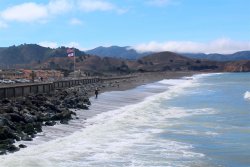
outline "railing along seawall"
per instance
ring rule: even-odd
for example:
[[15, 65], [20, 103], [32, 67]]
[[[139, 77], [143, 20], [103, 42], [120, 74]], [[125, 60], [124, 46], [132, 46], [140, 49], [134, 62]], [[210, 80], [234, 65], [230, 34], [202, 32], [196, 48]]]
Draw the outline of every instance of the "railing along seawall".
[[12, 98], [24, 96], [31, 94], [46, 93], [48, 93], [55, 90], [55, 89], [59, 89], [71, 87], [76, 86], [82, 84], [88, 84], [100, 82], [101, 80], [102, 79], [96, 77], [94, 78], [88, 78], [71, 80], [59, 81], [52, 82], [38, 83], [27, 84], [15, 85], [4, 85], [1, 87], [0, 85], [0, 99], [7, 98]]

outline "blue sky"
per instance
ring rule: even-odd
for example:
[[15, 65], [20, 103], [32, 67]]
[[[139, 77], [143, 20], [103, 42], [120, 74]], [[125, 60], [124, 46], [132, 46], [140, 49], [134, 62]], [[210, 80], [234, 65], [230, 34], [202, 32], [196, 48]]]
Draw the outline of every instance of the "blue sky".
[[73, 46], [82, 49], [90, 49], [99, 46], [109, 46], [113, 45], [126, 46], [131, 46], [139, 51], [162, 51], [167, 50], [179, 52], [203, 52], [210, 53], [214, 52], [227, 53], [243, 50], [250, 50], [250, 0], [41, 0], [37, 1], [11, 0], [0, 0], [0, 46], [4, 46], [17, 45], [25, 43], [36, 43], [45, 46], [55, 47], [62, 46]]

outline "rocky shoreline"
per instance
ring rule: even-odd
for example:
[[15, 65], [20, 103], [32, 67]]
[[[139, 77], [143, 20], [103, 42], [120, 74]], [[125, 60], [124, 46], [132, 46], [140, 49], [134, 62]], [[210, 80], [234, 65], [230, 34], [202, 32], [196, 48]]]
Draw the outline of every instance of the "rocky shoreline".
[[14, 99], [6, 99], [0, 100], [0, 155], [11, 153], [18, 151], [26, 146], [22, 144], [18, 146], [14, 145], [16, 141], [31, 141], [38, 133], [42, 132], [42, 126], [53, 126], [57, 124], [67, 124], [72, 119], [78, 119], [77, 114], [70, 109], [82, 109], [87, 110], [91, 104], [89, 97], [94, 95], [95, 88], [98, 87], [102, 92], [109, 91], [118, 91], [130, 89], [140, 85], [149, 83], [164, 79], [178, 78], [195, 74], [193, 72], [168, 72], [166, 73], [148, 73], [137, 75], [134, 77], [121, 79], [109, 80], [93, 84], [81, 85], [66, 89], [56, 90], [52, 93], [31, 95]]
[[56, 124], [56, 123], [67, 124], [70, 119], [79, 119], [74, 112], [69, 109], [82, 109], [87, 110], [91, 102], [89, 101], [89, 97], [88, 92], [92, 91], [97, 86], [101, 86], [98, 84], [93, 84], [91, 85], [82, 85], [62, 90], [57, 90], [51, 93], [47, 94], [41, 94], [31, 95], [14, 99], [4, 99], [0, 101], [0, 155], [15, 152], [21, 149], [27, 147], [21, 143], [18, 147], [13, 144], [17, 141], [32, 141], [36, 134], [42, 132], [42, 126], [52, 126]]

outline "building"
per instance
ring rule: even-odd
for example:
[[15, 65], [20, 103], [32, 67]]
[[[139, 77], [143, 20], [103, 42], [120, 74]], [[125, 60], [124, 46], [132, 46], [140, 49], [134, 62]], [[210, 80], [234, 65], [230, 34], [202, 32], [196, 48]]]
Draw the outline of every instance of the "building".
[[31, 80], [32, 78], [32, 71], [34, 71], [35, 75], [35, 79], [41, 79], [41, 78], [45, 81], [55, 80], [59, 80], [63, 78], [63, 73], [61, 71], [51, 70], [0, 70], [0, 79], [8, 79], [12, 80], [17, 79], [27, 79]]
[[0, 70], [0, 79], [9, 79], [11, 80], [19, 78], [23, 78], [24, 76], [24, 75], [23, 71], [17, 70]]
[[31, 81], [32, 77], [31, 78], [32, 71], [34, 71], [35, 75], [35, 79], [41, 79], [45, 81], [58, 80], [62, 79], [63, 77], [63, 73], [60, 71], [54, 70], [23, 70], [25, 80], [26, 79], [30, 79]]

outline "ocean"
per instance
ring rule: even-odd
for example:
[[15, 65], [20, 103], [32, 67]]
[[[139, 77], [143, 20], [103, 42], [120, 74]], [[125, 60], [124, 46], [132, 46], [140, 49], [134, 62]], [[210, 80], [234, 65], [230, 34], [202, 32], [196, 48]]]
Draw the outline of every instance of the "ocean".
[[91, 98], [92, 104], [89, 111], [81, 110], [76, 111], [80, 119], [72, 120], [69, 125], [57, 125], [53, 127], [46, 127], [43, 132], [31, 142], [19, 142], [25, 144], [29, 147], [18, 152], [0, 157], [0, 166], [3, 167], [250, 167], [250, 73], [217, 73], [215, 74], [203, 74], [177, 79], [164, 80], [150, 84], [143, 85], [131, 90], [107, 92], [100, 95], [98, 99]]

